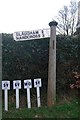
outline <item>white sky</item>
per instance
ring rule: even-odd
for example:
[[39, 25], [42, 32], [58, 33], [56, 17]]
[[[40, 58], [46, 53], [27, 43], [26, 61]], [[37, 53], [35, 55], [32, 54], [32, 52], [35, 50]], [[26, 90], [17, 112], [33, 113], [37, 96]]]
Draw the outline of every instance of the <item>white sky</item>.
[[49, 28], [48, 22], [49, 24], [50, 20], [51, 22], [53, 17], [57, 15], [59, 10], [64, 6], [62, 5], [67, 5], [69, 4], [71, 0], [0, 0], [0, 33], [12, 33], [16, 31], [21, 31], [34, 30], [38, 29]]

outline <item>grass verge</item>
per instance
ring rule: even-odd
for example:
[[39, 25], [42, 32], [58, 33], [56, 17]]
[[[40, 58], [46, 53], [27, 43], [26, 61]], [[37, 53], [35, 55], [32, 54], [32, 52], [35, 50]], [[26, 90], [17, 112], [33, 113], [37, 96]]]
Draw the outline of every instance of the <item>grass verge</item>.
[[51, 107], [47, 107], [35, 108], [27, 109], [29, 108], [21, 108], [17, 110], [14, 108], [10, 108], [8, 112], [5, 112], [3, 109], [2, 116], [3, 119], [2, 120], [5, 118], [79, 118], [79, 108], [78, 101], [76, 100], [73, 101], [68, 103], [64, 103], [62, 104], [58, 103]]

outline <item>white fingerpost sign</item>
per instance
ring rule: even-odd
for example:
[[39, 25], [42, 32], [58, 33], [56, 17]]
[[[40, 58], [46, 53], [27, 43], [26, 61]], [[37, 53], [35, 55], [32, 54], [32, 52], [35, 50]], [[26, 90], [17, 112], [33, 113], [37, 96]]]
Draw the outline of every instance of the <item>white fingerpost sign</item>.
[[24, 89], [27, 89], [27, 100], [28, 108], [31, 108], [31, 104], [30, 97], [30, 88], [32, 88], [32, 84], [31, 79], [27, 80], [24, 80]]
[[20, 108], [19, 107], [19, 89], [21, 89], [21, 80], [14, 80], [13, 83], [13, 89], [16, 89], [16, 109]]
[[9, 81], [5, 80], [7, 81], [2, 81], [2, 90], [4, 90], [4, 101], [5, 107], [5, 111], [8, 111], [8, 90], [10, 90], [10, 81]]
[[17, 41], [31, 40], [36, 39], [34, 40], [38, 39], [51, 37], [50, 36], [50, 29], [48, 28], [46, 29], [41, 29], [28, 31], [22, 31], [14, 32], [13, 35], [14, 40]]
[[38, 88], [42, 86], [41, 79], [42, 78], [37, 78], [39, 79], [34, 79], [34, 87], [36, 87], [37, 91], [37, 102], [39, 108], [41, 106], [40, 99], [40, 88]]

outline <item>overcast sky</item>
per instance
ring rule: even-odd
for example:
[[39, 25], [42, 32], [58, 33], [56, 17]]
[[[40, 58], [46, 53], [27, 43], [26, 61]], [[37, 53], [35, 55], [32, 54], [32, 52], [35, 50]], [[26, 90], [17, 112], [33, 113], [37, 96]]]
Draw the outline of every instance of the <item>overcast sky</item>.
[[[0, 33], [12, 33], [16, 31], [21, 31], [34, 30], [38, 29], [49, 28], [48, 24], [54, 17], [55, 16], [57, 15], [59, 10], [64, 6], [62, 5], [67, 5], [69, 4], [71, 0], [0, 0], [0, 17], [1, 15], [0, 20]], [[76, 0], [78, 1], [80, 0]]]

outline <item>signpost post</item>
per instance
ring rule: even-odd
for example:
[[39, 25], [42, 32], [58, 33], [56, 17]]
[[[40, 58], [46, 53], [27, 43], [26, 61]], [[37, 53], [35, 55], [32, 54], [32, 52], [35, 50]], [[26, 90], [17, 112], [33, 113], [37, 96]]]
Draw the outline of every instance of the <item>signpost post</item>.
[[19, 89], [21, 89], [21, 80], [15, 80], [17, 81], [13, 81], [13, 89], [16, 89], [16, 109], [20, 108], [19, 107]]
[[47, 104], [48, 106], [52, 106], [54, 103], [56, 99], [56, 27], [58, 23], [55, 21], [53, 21], [49, 23], [50, 29], [50, 35], [49, 50], [49, 61], [48, 76], [48, 87], [47, 100]]
[[27, 100], [28, 108], [31, 108], [31, 104], [30, 97], [30, 88], [32, 88], [32, 84], [31, 79], [27, 80], [24, 80], [24, 89], [27, 89]]
[[9, 81], [5, 80], [7, 81], [2, 81], [2, 88], [4, 91], [4, 101], [5, 107], [5, 111], [8, 111], [8, 90], [10, 90], [10, 81]]
[[38, 79], [34, 79], [34, 86], [37, 90], [37, 103], [39, 108], [41, 106], [40, 99], [40, 88], [38, 88], [42, 86], [41, 81], [41, 79], [39, 77]]

